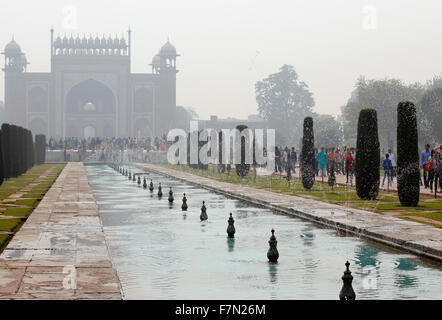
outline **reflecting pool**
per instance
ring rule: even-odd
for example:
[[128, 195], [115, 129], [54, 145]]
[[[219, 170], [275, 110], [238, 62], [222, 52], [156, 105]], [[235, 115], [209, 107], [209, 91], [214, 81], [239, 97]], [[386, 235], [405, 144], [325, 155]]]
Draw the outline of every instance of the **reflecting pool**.
[[[90, 183], [99, 207], [100, 215], [112, 262], [118, 273], [125, 299], [337, 299], [342, 285], [341, 277], [345, 268], [344, 263], [349, 260], [353, 278], [353, 286], [358, 299], [442, 299], [442, 265], [352, 236], [342, 236], [339, 232], [290, 216], [278, 214], [266, 209], [256, 208], [242, 202], [178, 181], [130, 166], [124, 166], [135, 173], [145, 173], [148, 185], [151, 178], [156, 189], [151, 192], [105, 165], [86, 166]], [[268, 241], [274, 227], [280, 256], [277, 264], [270, 264], [267, 259]], [[235, 219], [236, 234], [234, 239], [228, 239], [226, 231], [230, 211]], [[206, 202], [208, 220], [200, 223], [202, 201]], [[184, 214], [181, 209], [183, 193], [187, 196], [189, 208]], [[168, 199], [169, 186], [173, 189], [175, 201], [169, 206]], [[163, 188], [163, 195], [160, 200], [157, 195], [157, 188], [160, 181]]]

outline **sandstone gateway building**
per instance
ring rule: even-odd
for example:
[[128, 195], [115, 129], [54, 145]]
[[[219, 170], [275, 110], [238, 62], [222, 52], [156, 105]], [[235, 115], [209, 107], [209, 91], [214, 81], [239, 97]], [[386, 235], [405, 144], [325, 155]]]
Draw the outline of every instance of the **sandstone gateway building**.
[[27, 72], [27, 60], [18, 43], [13, 39], [6, 46], [2, 53], [5, 57], [4, 71], [5, 75], [5, 121], [29, 128], [35, 134], [42, 133], [49, 137], [124, 137], [159, 136], [167, 132], [175, 125], [176, 95], [176, 60], [177, 54], [175, 48], [169, 41], [163, 45], [158, 54], [152, 60], [152, 73], [131, 73], [131, 31], [127, 31], [127, 40], [122, 37], [75, 36], [54, 38], [54, 30], [51, 28], [51, 69], [49, 73]]

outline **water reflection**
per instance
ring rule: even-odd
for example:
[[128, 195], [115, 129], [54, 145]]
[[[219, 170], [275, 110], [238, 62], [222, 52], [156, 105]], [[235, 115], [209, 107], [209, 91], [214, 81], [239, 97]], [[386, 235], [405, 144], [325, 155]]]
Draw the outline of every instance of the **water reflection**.
[[395, 286], [402, 289], [407, 288], [417, 288], [419, 285], [419, 281], [417, 277], [411, 275], [403, 274], [396, 274], [394, 280], [394, 282]]
[[228, 251], [231, 252], [234, 250], [235, 240], [235, 238], [227, 238]]
[[395, 261], [396, 268], [399, 270], [401, 270], [408, 271], [415, 270], [419, 267], [418, 266], [417, 262], [414, 261], [409, 259], [404, 258], [400, 258]]
[[308, 227], [303, 228], [300, 237], [302, 238], [304, 246], [308, 246], [308, 247], [312, 246], [314, 241], [315, 237], [313, 230], [314, 229], [310, 226], [306, 226]]
[[366, 245], [359, 245], [356, 247], [355, 254], [355, 264], [359, 265], [363, 268], [369, 266], [373, 266], [373, 267], [377, 265], [377, 260], [378, 250], [375, 249]]
[[268, 271], [269, 269], [270, 281], [271, 283], [275, 283], [277, 282], [278, 264], [276, 263], [270, 263], [269, 261], [268, 265], [269, 265]]

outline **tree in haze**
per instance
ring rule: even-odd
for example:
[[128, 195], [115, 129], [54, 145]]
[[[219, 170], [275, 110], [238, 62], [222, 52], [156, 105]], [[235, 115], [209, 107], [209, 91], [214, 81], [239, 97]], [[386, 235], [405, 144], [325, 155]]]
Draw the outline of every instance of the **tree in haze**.
[[[258, 109], [260, 116], [266, 120], [271, 127], [276, 129], [276, 144], [294, 145], [302, 134], [303, 126], [303, 119], [307, 116], [312, 116], [313, 112], [314, 100], [308, 86], [305, 82], [299, 80], [299, 76], [291, 65], [283, 65], [278, 72], [270, 75], [261, 81], [258, 81], [255, 85], [256, 100], [258, 104]], [[282, 133], [279, 136], [278, 132]]]
[[419, 144], [422, 149], [425, 144], [435, 145], [442, 141], [442, 88], [437, 87], [426, 91], [422, 97], [416, 105], [419, 137]]
[[330, 115], [320, 115], [314, 118], [314, 123], [315, 143], [316, 147], [335, 148], [342, 145], [343, 141], [343, 132], [341, 124], [334, 117]]
[[346, 137], [356, 136], [358, 117], [361, 110], [367, 108], [376, 109], [378, 118], [378, 128], [380, 145], [385, 148], [390, 148], [395, 149], [397, 119], [396, 110], [398, 103], [405, 100], [416, 102], [421, 98], [425, 90], [425, 86], [418, 84], [406, 85], [397, 79], [368, 80], [362, 77], [358, 79], [356, 86], [356, 97], [349, 102], [343, 109], [344, 131]]
[[439, 76], [435, 76], [430, 80], [426, 82], [426, 86], [427, 90], [435, 89], [438, 88], [442, 88], [442, 75], [437, 75]]

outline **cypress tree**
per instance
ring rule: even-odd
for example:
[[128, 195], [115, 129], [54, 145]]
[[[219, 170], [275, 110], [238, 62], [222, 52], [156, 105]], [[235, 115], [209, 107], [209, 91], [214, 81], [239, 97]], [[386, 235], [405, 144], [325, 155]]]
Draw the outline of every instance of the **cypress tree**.
[[208, 168], [208, 164], [203, 164], [199, 156], [201, 149], [205, 144], [205, 142], [203, 141], [199, 141], [199, 137], [203, 130], [200, 130], [198, 133], [198, 169], [205, 170], [209, 169]]
[[12, 161], [11, 165], [12, 167], [12, 177], [18, 177], [20, 174], [20, 170], [19, 149], [19, 136], [18, 132], [19, 130], [17, 126], [15, 125], [11, 125], [10, 128], [11, 129], [10, 133], [10, 149]]
[[35, 136], [35, 140], [36, 158], [36, 163], [39, 164], [43, 164], [45, 161], [45, 153], [46, 139], [45, 135], [41, 134], [39, 134]]
[[398, 195], [402, 206], [417, 206], [419, 201], [420, 184], [418, 140], [416, 109], [415, 105], [411, 102], [407, 101], [403, 101], [398, 104], [397, 113], [397, 177]]
[[4, 162], [3, 163], [3, 175], [4, 179], [8, 179], [13, 176], [12, 175], [12, 154], [10, 148], [10, 125], [6, 123], [3, 123], [1, 127], [2, 135], [2, 140], [3, 158]]
[[29, 153], [29, 168], [32, 168], [34, 165], [34, 148], [32, 132], [29, 129], [28, 131], [28, 135]]
[[218, 139], [219, 145], [219, 156], [217, 170], [218, 168], [218, 173], [222, 174], [223, 173], [224, 173], [226, 169], [226, 165], [224, 164], [223, 153], [222, 151], [223, 147], [223, 132], [221, 131], [220, 130], [218, 134], [219, 140]]
[[35, 164], [35, 148], [32, 132], [30, 131], [30, 136], [31, 152], [31, 166], [32, 168]]
[[2, 133], [0, 129], [0, 185], [2, 185], [4, 178], [3, 173], [4, 175], [4, 158], [2, 144]]
[[29, 136], [30, 131], [26, 129], [25, 128], [25, 133], [26, 151], [26, 167], [28, 171], [32, 166], [31, 163], [31, 145], [30, 141]]
[[355, 167], [356, 189], [357, 194], [361, 199], [368, 200], [375, 200], [379, 192], [380, 172], [380, 150], [378, 136], [377, 113], [375, 109], [362, 109], [359, 115], [357, 133], [357, 146], [355, 161]]
[[302, 150], [300, 165], [301, 174], [302, 180], [303, 185], [305, 189], [310, 190], [314, 184], [315, 174], [315, 166], [314, 143], [313, 120], [311, 117], [306, 117], [304, 120], [303, 127]]
[[26, 172], [27, 170], [27, 164], [26, 166], [27, 159], [26, 140], [26, 135], [25, 130], [23, 127], [19, 127], [19, 131], [20, 137], [19, 135], [20, 141], [20, 156], [21, 170], [20, 174], [22, 174]]
[[[235, 167], [237, 175], [243, 178], [248, 174], [250, 168], [250, 164], [245, 164], [246, 158], [246, 152], [245, 137], [241, 137], [241, 153], [240, 151], [241, 156], [240, 163], [235, 163]], [[249, 127], [246, 126], [246, 125], [239, 125], [235, 128], [241, 132]], [[253, 137], [248, 137], [251, 138]]]
[[25, 139], [26, 157], [26, 169], [28, 170], [30, 167], [30, 149], [29, 140], [29, 136], [28, 132], [29, 132], [26, 128], [25, 130]]

